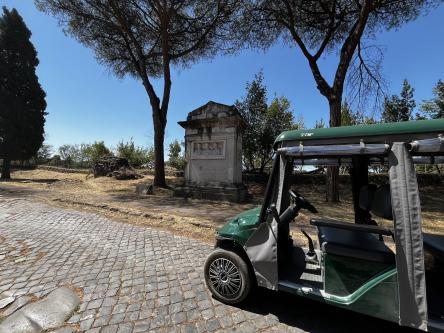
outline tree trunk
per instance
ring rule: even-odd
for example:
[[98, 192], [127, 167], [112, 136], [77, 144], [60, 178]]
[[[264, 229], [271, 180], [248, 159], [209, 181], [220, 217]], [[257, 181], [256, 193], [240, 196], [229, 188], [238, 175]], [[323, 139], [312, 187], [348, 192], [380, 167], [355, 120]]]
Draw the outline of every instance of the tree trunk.
[[[326, 201], [333, 202], [339, 202], [339, 166], [329, 166], [327, 168], [326, 197]], [[341, 103], [342, 101], [340, 95], [336, 98], [329, 99], [330, 113], [330, 127], [337, 127], [341, 126]]]
[[154, 180], [153, 185], [160, 187], [166, 187], [165, 172], [164, 149], [164, 137], [165, 133], [166, 121], [162, 121], [160, 118], [160, 110], [153, 110], [154, 139], [155, 166], [154, 175]]
[[2, 171], [1, 175], [1, 179], [10, 179], [10, 169], [11, 161], [8, 159], [3, 159]]
[[265, 166], [266, 166], [267, 160], [266, 162], [267, 157], [268, 156], [264, 154], [261, 158], [260, 162], [259, 173], [259, 174], [263, 174]]

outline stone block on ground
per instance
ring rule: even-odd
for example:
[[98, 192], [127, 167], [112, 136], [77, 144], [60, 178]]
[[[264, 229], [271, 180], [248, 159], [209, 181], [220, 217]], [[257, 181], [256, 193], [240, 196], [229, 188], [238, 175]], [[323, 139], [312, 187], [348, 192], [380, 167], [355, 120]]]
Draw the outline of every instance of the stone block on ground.
[[148, 195], [152, 195], [154, 190], [153, 185], [149, 184], [137, 184], [136, 187], [136, 192], [137, 194]]
[[3, 312], [3, 316], [8, 316], [12, 314], [16, 311], [24, 306], [30, 302], [31, 302], [32, 298], [29, 296], [24, 296], [17, 299]]
[[95, 177], [107, 176], [107, 175], [122, 168], [130, 168], [129, 163], [127, 159], [114, 156], [115, 155], [107, 155], [100, 158], [93, 163], [92, 170]]
[[106, 176], [113, 177], [118, 180], [124, 180], [139, 179], [144, 177], [133, 170], [134, 169], [128, 168], [123, 167], [110, 173]]
[[79, 304], [80, 302], [78, 295], [68, 288], [59, 288], [50, 293], [45, 299], [29, 304], [25, 306], [8, 317], [0, 324], [0, 333], [37, 333], [46, 330], [62, 326]]
[[7, 297], [0, 299], [0, 309], [2, 309], [6, 307], [10, 304], [14, 302], [15, 301], [15, 297], [8, 296], [10, 297]]
[[75, 332], [74, 328], [67, 326], [69, 327], [64, 327], [56, 329], [52, 331], [49, 332], [51, 333], [73, 333]]

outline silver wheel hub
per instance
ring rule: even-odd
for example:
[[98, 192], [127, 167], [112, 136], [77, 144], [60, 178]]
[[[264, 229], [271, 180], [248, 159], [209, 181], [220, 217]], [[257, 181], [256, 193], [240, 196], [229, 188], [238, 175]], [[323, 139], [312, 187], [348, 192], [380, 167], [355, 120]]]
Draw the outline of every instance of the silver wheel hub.
[[229, 260], [225, 258], [218, 258], [212, 262], [209, 268], [209, 278], [210, 282], [216, 291], [221, 295], [225, 297], [230, 298], [237, 296], [241, 288], [242, 283], [240, 274], [239, 270], [234, 263]]

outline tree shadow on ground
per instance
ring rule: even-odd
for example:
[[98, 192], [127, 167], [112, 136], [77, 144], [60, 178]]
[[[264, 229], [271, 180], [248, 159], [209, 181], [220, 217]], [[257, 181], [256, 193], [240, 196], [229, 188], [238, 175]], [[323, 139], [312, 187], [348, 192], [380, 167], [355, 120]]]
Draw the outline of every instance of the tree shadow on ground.
[[123, 191], [114, 191], [114, 193], [107, 194], [114, 200], [121, 203], [129, 203], [136, 207], [148, 210], [152, 212], [164, 212], [169, 210], [172, 212], [188, 217], [210, 219], [216, 224], [223, 224], [227, 222], [227, 220], [244, 211], [257, 206], [255, 203], [239, 204], [235, 204], [227, 202], [215, 201], [168, 196], [144, 195], [139, 195], [135, 193], [126, 193]]
[[243, 310], [262, 315], [272, 314], [277, 317], [281, 323], [309, 332], [318, 333], [324, 333], [367, 332], [374, 332], [378, 330], [382, 332], [397, 332], [412, 333], [418, 331], [398, 326], [397, 324], [374, 318], [319, 302], [292, 295], [288, 293], [272, 291], [264, 288], [256, 288], [248, 299], [237, 306]]
[[48, 184], [52, 184], [61, 180], [57, 179], [46, 179], [48, 178], [43, 179], [39, 179], [21, 178], [12, 178], [10, 179], [0, 179], [0, 182], [3, 183], [37, 183]]
[[17, 197], [21, 198], [27, 196], [25, 197], [30, 197], [44, 192], [27, 188], [19, 188], [12, 186], [8, 186], [6, 183], [8, 182], [1, 182], [0, 180], [0, 195], [7, 196], [13, 198]]

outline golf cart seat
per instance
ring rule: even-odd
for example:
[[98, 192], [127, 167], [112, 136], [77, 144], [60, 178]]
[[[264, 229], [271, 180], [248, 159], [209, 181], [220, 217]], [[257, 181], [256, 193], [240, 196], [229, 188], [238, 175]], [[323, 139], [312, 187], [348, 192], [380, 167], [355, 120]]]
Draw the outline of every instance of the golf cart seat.
[[[337, 227], [337, 224], [351, 224], [337, 221], [325, 220], [321, 222], [332, 224], [332, 221], [336, 226], [322, 226], [318, 225], [318, 235], [321, 249], [328, 254], [333, 254], [341, 256], [350, 257], [363, 260], [390, 264], [395, 263], [395, 255], [389, 248], [374, 235], [371, 233], [373, 230], [366, 231], [364, 227], [363, 230], [349, 230]], [[316, 225], [316, 219], [311, 223]], [[370, 228], [374, 226], [366, 226]]]
[[[322, 219], [312, 219], [311, 224], [317, 226], [320, 246], [323, 251], [327, 253], [332, 254], [370, 261], [390, 264], [395, 263], [395, 255], [384, 243], [378, 239], [375, 235], [393, 235], [389, 229], [374, 225], [368, 225], [348, 223], [338, 221]], [[378, 188], [367, 186], [361, 191], [360, 207], [370, 211], [375, 215], [387, 219], [392, 219], [390, 189], [388, 185], [383, 185]]]

